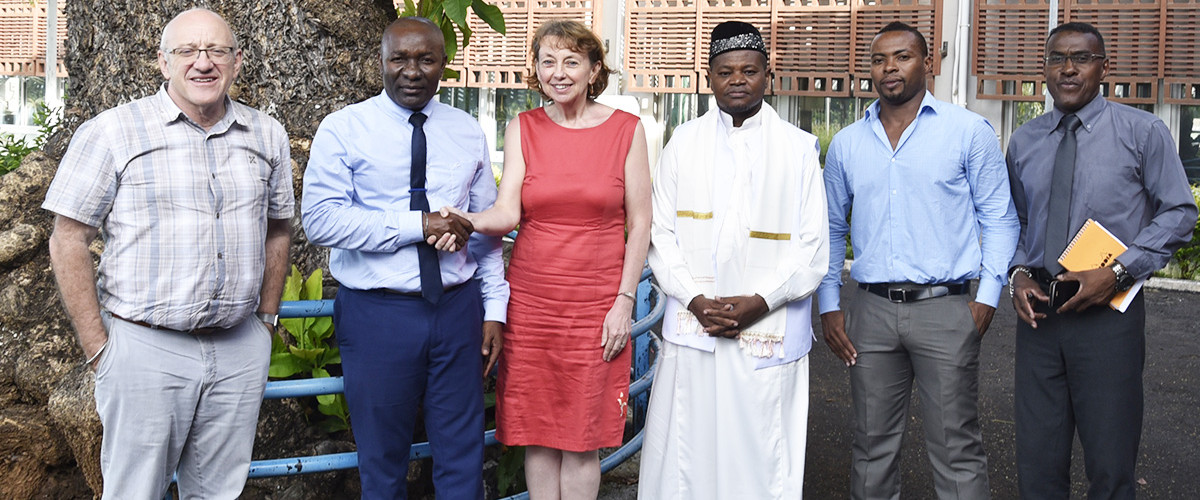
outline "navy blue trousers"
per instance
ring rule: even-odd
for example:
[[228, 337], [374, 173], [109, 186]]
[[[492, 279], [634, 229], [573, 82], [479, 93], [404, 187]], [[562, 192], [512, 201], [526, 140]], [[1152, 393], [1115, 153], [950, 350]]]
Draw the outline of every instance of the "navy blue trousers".
[[437, 497], [452, 499], [482, 499], [483, 429], [481, 330], [483, 311], [478, 281], [473, 281], [443, 296], [436, 306], [421, 298], [342, 288], [336, 297], [334, 309], [335, 330], [342, 359], [346, 395], [358, 456], [363, 499], [405, 499], [409, 457], [418, 405], [424, 408], [425, 426], [433, 455], [433, 479]]
[[1143, 374], [1145, 354], [1145, 321], [1144, 298], [1140, 292], [1124, 314], [1103, 306], [1093, 307], [1081, 313], [1058, 314], [1052, 311], [1033, 328], [1020, 321], [1017, 327], [1015, 370], [1015, 409], [1017, 465], [1021, 497], [1028, 500], [1067, 499], [1070, 495], [1070, 463], [1074, 436], [1077, 430], [1083, 450], [1085, 468], [1089, 484], [1088, 499], [1133, 499], [1135, 495], [1135, 470], [1143, 418]]

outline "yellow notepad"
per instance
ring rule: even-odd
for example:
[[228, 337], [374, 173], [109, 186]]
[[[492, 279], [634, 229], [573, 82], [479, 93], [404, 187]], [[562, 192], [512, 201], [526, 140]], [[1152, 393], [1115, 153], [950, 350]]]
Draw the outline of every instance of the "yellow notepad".
[[[1066, 270], [1078, 272], [1109, 266], [1117, 256], [1121, 255], [1128, 247], [1102, 225], [1093, 219], [1088, 219], [1057, 260]], [[1110, 300], [1110, 307], [1121, 312], [1125, 311], [1131, 301], [1144, 283], [1145, 279], [1139, 280], [1127, 291], [1118, 293]]]

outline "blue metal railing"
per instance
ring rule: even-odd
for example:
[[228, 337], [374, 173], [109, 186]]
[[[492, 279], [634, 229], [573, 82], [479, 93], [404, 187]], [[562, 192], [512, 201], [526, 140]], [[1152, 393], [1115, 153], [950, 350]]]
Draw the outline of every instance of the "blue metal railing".
[[[665, 302], [659, 289], [650, 282], [650, 270], [645, 268], [638, 286], [632, 335], [634, 342], [632, 376], [636, 378], [630, 385], [629, 391], [635, 434], [628, 442], [601, 460], [601, 471], [606, 472], [621, 464], [641, 448], [646, 408], [655, 366], [649, 350], [653, 343], [653, 336], [647, 334], [653, 325], [662, 319]], [[259, 460], [251, 462], [248, 478], [264, 478], [352, 469], [358, 466], [356, 451], [312, 456]], [[310, 379], [268, 381], [263, 399], [291, 398], [343, 393], [344, 387], [342, 376]], [[281, 303], [280, 318], [293, 318], [333, 316], [333, 300], [314, 301], [288, 301]], [[410, 460], [432, 457], [429, 442], [413, 443], [410, 452]], [[494, 430], [488, 430], [484, 436], [487, 447], [498, 443], [494, 437]], [[504, 500], [527, 500], [528, 492], [509, 497]]]

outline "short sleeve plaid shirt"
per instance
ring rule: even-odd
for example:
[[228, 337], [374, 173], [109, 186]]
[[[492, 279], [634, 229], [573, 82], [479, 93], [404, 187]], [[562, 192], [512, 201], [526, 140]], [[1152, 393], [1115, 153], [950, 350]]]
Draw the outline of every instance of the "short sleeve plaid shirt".
[[257, 307], [265, 263], [266, 219], [289, 219], [293, 214], [292, 169], [287, 135], [281, 124], [270, 116], [226, 98], [226, 115], [207, 132], [193, 122], [172, 102], [164, 87], [154, 95], [109, 110], [83, 124], [75, 134], [50, 187], [43, 208], [100, 229], [105, 245], [99, 266], [98, 291], [101, 306], [119, 316], [179, 330], [232, 326], [245, 319]]

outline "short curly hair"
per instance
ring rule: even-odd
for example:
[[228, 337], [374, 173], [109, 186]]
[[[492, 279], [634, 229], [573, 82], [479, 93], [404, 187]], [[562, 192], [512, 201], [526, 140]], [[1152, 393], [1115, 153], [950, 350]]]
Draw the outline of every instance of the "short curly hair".
[[549, 100], [550, 98], [541, 88], [537, 73], [538, 54], [543, 40], [547, 37], [556, 37], [566, 49], [586, 55], [592, 64], [599, 62], [600, 68], [596, 80], [588, 85], [588, 98], [593, 99], [600, 95], [606, 89], [610, 75], [612, 71], [605, 62], [604, 46], [599, 37], [585, 25], [577, 21], [571, 20], [554, 20], [544, 23], [536, 32], [531, 43], [531, 55], [534, 71], [525, 77], [525, 81], [530, 89], [538, 91], [542, 98]]

